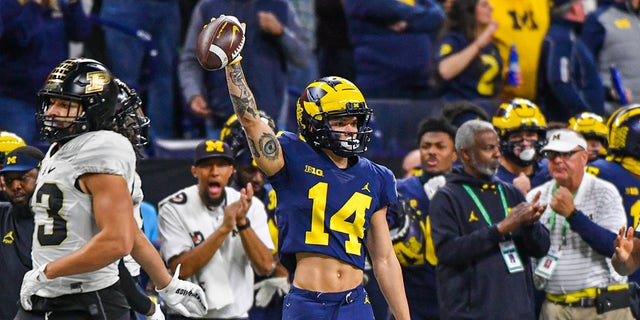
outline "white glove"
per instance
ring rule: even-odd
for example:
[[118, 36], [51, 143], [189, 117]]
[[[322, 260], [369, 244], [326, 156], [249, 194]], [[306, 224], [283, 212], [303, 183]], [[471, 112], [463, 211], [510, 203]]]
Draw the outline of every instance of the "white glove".
[[425, 192], [429, 200], [431, 200], [440, 187], [444, 186], [446, 182], [445, 178], [442, 174], [437, 176], [433, 177], [426, 182], [423, 186]]
[[165, 318], [164, 314], [163, 314], [159, 304], [155, 303], [155, 310], [153, 314], [152, 315], [144, 316], [145, 320], [165, 320]]
[[258, 291], [255, 297], [255, 305], [261, 307], [266, 307], [271, 301], [274, 295], [282, 296], [288, 293], [290, 289], [290, 285], [287, 277], [272, 277], [259, 282], [254, 285], [254, 290]]
[[31, 310], [32, 308], [31, 296], [41, 289], [45, 287], [51, 280], [47, 278], [44, 272], [47, 264], [45, 264], [36, 269], [29, 270], [24, 276], [20, 292], [20, 300], [22, 307], [26, 310]]
[[179, 264], [176, 269], [173, 277], [170, 283], [164, 288], [160, 290], [156, 287], [156, 290], [167, 306], [175, 310], [185, 317], [202, 317], [206, 314], [208, 307], [204, 292], [200, 286], [190, 282], [181, 280], [178, 278], [181, 265]]

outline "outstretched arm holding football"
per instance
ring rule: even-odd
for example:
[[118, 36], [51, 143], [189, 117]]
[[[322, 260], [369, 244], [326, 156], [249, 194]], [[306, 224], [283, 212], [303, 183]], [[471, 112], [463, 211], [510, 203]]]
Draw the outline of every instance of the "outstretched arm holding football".
[[246, 82], [240, 63], [237, 63], [226, 67], [227, 82], [232, 103], [234, 107], [234, 110], [246, 133], [248, 142], [253, 158], [265, 174], [272, 176], [283, 168], [284, 162], [281, 145], [278, 141], [274, 132], [267, 124], [260, 119], [257, 107], [252, 93]]
[[242, 59], [241, 52], [245, 42], [245, 23], [240, 23], [237, 17], [222, 15], [220, 17], [211, 19], [210, 23], [204, 26], [198, 38], [196, 45], [197, 58], [202, 67], [208, 70], [217, 70], [226, 67], [226, 74], [228, 87], [234, 110], [246, 133], [249, 146], [254, 159], [259, 167], [269, 176], [278, 172], [284, 165], [281, 147], [272, 129], [260, 119], [257, 106], [253, 95], [247, 84], [243, 71], [239, 63]]

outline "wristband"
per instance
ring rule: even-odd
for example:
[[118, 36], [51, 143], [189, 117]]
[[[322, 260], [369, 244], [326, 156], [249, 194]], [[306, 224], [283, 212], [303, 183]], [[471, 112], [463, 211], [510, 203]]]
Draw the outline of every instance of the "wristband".
[[238, 232], [239, 232], [251, 227], [251, 224], [249, 219], [248, 218], [244, 218], [246, 219], [246, 223], [243, 225], [236, 225], [236, 228]]

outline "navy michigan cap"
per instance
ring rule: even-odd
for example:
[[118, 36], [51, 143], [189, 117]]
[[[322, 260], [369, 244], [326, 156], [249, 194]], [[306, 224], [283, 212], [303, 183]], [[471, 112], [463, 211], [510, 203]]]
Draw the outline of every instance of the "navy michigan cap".
[[5, 166], [0, 170], [0, 174], [8, 172], [24, 172], [29, 171], [35, 168], [39, 168], [44, 155], [39, 149], [32, 146], [24, 146], [16, 149], [9, 153], [6, 157], [3, 164]]
[[228, 144], [222, 141], [210, 139], [203, 141], [197, 145], [194, 156], [193, 165], [197, 166], [201, 161], [212, 158], [223, 158], [229, 160], [233, 165], [234, 159], [233, 152]]

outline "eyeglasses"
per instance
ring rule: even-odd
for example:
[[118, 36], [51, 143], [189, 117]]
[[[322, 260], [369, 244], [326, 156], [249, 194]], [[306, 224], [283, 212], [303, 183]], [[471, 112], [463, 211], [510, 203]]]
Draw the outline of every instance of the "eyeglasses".
[[553, 160], [557, 157], [561, 157], [561, 159], [566, 160], [570, 158], [576, 153], [583, 150], [579, 149], [576, 149], [578, 150], [574, 150], [567, 152], [547, 151], [545, 151], [543, 155], [548, 159], [552, 161]]

